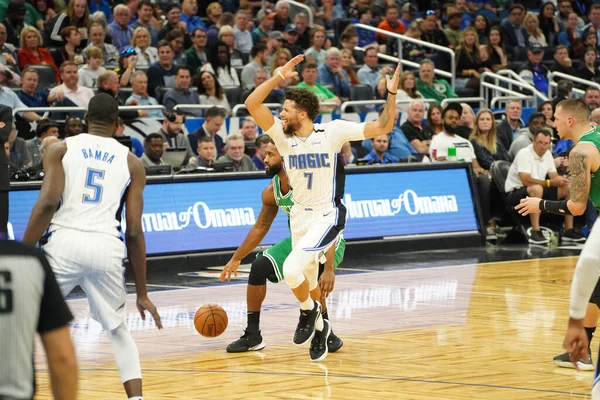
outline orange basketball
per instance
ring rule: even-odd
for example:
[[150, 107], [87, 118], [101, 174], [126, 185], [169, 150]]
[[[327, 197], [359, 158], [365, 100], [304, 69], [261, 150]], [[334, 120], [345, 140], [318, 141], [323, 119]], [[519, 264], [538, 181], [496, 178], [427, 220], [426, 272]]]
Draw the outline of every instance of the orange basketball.
[[227, 327], [228, 323], [228, 318], [227, 314], [223, 308], [216, 304], [205, 304], [198, 309], [194, 317], [194, 324], [198, 333], [205, 337], [216, 337], [223, 333]]

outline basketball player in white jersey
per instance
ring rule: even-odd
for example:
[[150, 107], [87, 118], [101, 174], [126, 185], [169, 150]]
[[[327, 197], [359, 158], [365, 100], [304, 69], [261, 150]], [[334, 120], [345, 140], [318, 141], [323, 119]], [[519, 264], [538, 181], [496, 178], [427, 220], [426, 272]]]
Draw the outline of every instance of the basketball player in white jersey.
[[23, 239], [23, 243], [36, 244], [47, 229], [42, 248], [46, 253], [63, 295], [69, 294], [75, 286], [80, 286], [87, 294], [91, 315], [107, 332], [112, 343], [120, 376], [129, 399], [142, 400], [142, 381], [138, 350], [124, 322], [126, 294], [123, 263], [126, 249], [121, 237], [121, 216], [126, 202], [126, 229], [125, 236], [129, 260], [134, 272], [137, 296], [137, 307], [143, 320], [146, 310], [150, 312], [158, 329], [162, 329], [160, 317], [147, 295], [146, 282], [146, 259], [145, 242], [141, 221], [145, 180], [145, 171], [141, 161], [129, 152], [127, 148], [112, 138], [118, 126], [118, 104], [114, 98], [106, 94], [98, 94], [91, 99], [86, 118], [90, 133], [71, 137], [50, 147], [43, 158], [45, 175], [38, 200], [34, 207]]
[[378, 121], [361, 124], [342, 120], [335, 120], [326, 124], [313, 124], [314, 119], [319, 115], [319, 101], [315, 94], [305, 89], [287, 90], [280, 120], [273, 118], [272, 111], [262, 104], [271, 91], [283, 80], [293, 78], [299, 74], [293, 69], [304, 59], [303, 55], [298, 55], [288, 62], [278, 73], [255, 89], [244, 102], [255, 121], [274, 141], [284, 161], [284, 167], [293, 191], [294, 205], [290, 214], [292, 239], [292, 251], [283, 265], [285, 279], [300, 303], [300, 319], [292, 341], [299, 346], [310, 342], [310, 354], [313, 361], [321, 361], [328, 355], [327, 341], [330, 331], [329, 323], [322, 318], [320, 304], [310, 299], [309, 292], [317, 287], [318, 262], [323, 261], [326, 250], [334, 243], [345, 227], [346, 210], [341, 200], [344, 194], [344, 168], [338, 161], [338, 155], [344, 142], [355, 140], [362, 140], [388, 134], [392, 130], [395, 118], [396, 95], [400, 71], [399, 64], [392, 78], [386, 77], [388, 99]]

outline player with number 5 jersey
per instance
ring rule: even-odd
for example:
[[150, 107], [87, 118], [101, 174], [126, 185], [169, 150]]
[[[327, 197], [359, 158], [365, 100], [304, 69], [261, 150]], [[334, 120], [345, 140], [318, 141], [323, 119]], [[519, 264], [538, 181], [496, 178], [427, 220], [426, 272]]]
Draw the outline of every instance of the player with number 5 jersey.
[[[91, 316], [100, 323], [112, 342], [121, 379], [129, 399], [142, 400], [141, 370], [138, 351], [131, 335], [125, 325], [125, 310], [126, 294], [123, 263], [126, 245], [130, 263], [134, 274], [137, 296], [136, 304], [143, 320], [146, 310], [150, 312], [157, 327], [162, 328], [159, 314], [147, 295], [145, 242], [141, 222], [145, 181], [145, 171], [141, 161], [129, 152], [127, 148], [112, 138], [118, 126], [118, 104], [114, 98], [105, 94], [98, 94], [91, 99], [86, 117], [89, 133], [71, 137], [50, 147], [44, 158], [45, 177], [23, 238], [24, 243], [35, 244], [39, 241], [47, 255], [63, 296], [68, 295], [76, 286], [80, 286], [88, 297]], [[125, 205], [126, 230], [124, 244], [122, 239], [121, 220]]]
[[319, 114], [319, 100], [315, 94], [305, 89], [292, 89], [286, 92], [280, 119], [275, 119], [269, 109], [263, 104], [267, 96], [281, 81], [293, 79], [298, 74], [294, 68], [302, 62], [304, 55], [298, 55], [288, 62], [271, 78], [256, 88], [248, 97], [245, 104], [255, 121], [273, 140], [283, 160], [283, 165], [293, 192], [294, 205], [290, 215], [290, 225], [292, 237], [292, 251], [283, 264], [283, 274], [287, 283], [300, 303], [300, 319], [293, 338], [295, 344], [302, 345], [310, 342], [310, 358], [314, 361], [321, 361], [328, 355], [327, 340], [331, 330], [328, 321], [322, 318], [320, 305], [309, 297], [309, 292], [317, 287], [318, 263], [324, 261], [327, 249], [335, 243], [345, 226], [346, 210], [342, 202], [345, 179], [343, 166], [336, 161], [343, 145], [346, 141], [361, 140], [387, 134], [392, 130], [395, 119], [396, 94], [400, 71], [400, 64], [392, 77], [386, 77], [387, 101], [378, 121], [360, 124], [348, 121], [335, 120], [326, 124], [313, 123]]

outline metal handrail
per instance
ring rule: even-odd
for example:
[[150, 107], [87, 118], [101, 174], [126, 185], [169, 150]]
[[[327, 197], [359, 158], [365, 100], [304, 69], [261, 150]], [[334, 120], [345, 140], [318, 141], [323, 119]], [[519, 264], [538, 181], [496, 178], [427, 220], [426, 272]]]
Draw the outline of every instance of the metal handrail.
[[479, 102], [480, 108], [485, 108], [486, 104], [486, 99], [483, 97], [465, 97], [463, 98], [447, 98], [442, 100], [441, 105], [442, 108], [445, 108], [446, 104], [451, 103], [458, 103]]
[[[505, 75], [533, 89], [535, 94], [544, 101], [548, 101], [548, 97], [543, 93], [539, 91], [532, 85], [518, 74], [512, 70], [506, 69], [498, 70], [497, 74], [501, 76]], [[511, 83], [509, 87], [512, 88], [512, 84]]]
[[[502, 82], [508, 84], [511, 89], [513, 85], [520, 87], [522, 90], [529, 91], [533, 97], [533, 103], [534, 107], [537, 107], [537, 99], [539, 95], [542, 99], [546, 97], [531, 85], [525, 81], [521, 81], [522, 77], [518, 80], [510, 78], [494, 73], [485, 71], [487, 72], [482, 73], [480, 77], [480, 97], [485, 97], [485, 88], [517, 97], [521, 96], [523, 97], [527, 96], [522, 93], [511, 90], [498, 85], [498, 82]], [[495, 80], [495, 85], [485, 81], [486, 77]]]
[[455, 88], [456, 70], [456, 54], [452, 49], [416, 39], [411, 38], [392, 32], [387, 31], [364, 24], [357, 23], [353, 26], [368, 30], [388, 36], [398, 39], [398, 58], [402, 60], [402, 42], [404, 41], [424, 47], [432, 48], [432, 49], [450, 54], [451, 62], [451, 85], [453, 89]]
[[[241, 109], [247, 109], [246, 105], [242, 103], [235, 105], [232, 110], [232, 115], [235, 116], [237, 115], [237, 111]], [[261, 105], [263, 105], [271, 109], [273, 108], [282, 109], [282, 104], [276, 103], [264, 103]]]
[[[74, 106], [72, 107], [39, 107], [17, 108], [13, 109], [13, 115], [23, 112], [65, 112], [70, 111], [87, 112], [87, 108]], [[140, 106], [137, 105], [133, 106], [120, 106], [117, 108], [121, 111], [130, 110], [165, 110], [165, 107], [161, 105], [142, 105]]]
[[[417, 69], [419, 70], [420, 64], [412, 61], [402, 59], [382, 53], [377, 53], [378, 57], [383, 59], [397, 63], [399, 62], [403, 65]], [[453, 77], [451, 73], [447, 71], [434, 68], [434, 73], [443, 77], [449, 78]], [[354, 49], [364, 52], [368, 47], [363, 47], [355, 46]]]
[[520, 100], [529, 100], [534, 101], [534, 96], [496, 96], [491, 99], [490, 103], [490, 107], [491, 109], [495, 108], [496, 103], [501, 101]]
[[[293, 0], [285, 0], [291, 5], [293, 5], [302, 9], [305, 10], [308, 16], [309, 22], [308, 26], [311, 27], [313, 26], [313, 20], [314, 22], [312, 9], [308, 6], [306, 5]], [[264, 0], [263, 2], [263, 7], [264, 5]]]
[[[346, 101], [342, 103], [340, 107], [341, 113], [344, 113], [347, 107], [355, 105], [379, 105], [384, 104], [388, 101], [384, 100], [358, 100], [354, 101]], [[425, 103], [437, 103], [437, 101], [433, 99], [414, 99], [400, 99], [396, 100], [396, 104], [408, 104], [414, 101], [419, 101]]]
[[[556, 71], [549, 73], [548, 78], [550, 83], [548, 87], [548, 95], [551, 99], [552, 95], [552, 88], [558, 85], [553, 79], [555, 77], [566, 79], [576, 83], [579, 83], [587, 86], [588, 87], [594, 87], [600, 89], [600, 85], [596, 82], [591, 81], [583, 79], [578, 77]], [[575, 87], [574, 90], [575, 92]]]

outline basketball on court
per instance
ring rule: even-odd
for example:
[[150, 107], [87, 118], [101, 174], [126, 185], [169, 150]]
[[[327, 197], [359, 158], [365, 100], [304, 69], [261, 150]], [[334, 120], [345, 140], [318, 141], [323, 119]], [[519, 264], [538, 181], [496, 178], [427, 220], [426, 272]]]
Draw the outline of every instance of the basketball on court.
[[194, 317], [194, 324], [198, 333], [205, 337], [216, 337], [222, 334], [226, 330], [228, 323], [228, 318], [227, 314], [223, 308], [216, 304], [205, 304], [198, 309]]

